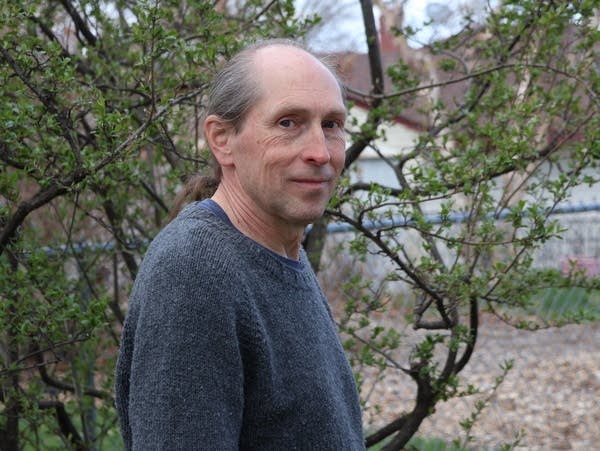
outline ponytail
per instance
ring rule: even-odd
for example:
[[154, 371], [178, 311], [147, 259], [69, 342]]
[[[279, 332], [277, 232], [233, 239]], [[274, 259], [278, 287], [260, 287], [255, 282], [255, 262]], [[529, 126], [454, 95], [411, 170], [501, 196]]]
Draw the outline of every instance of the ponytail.
[[215, 192], [220, 182], [221, 174], [221, 170], [219, 166], [215, 164], [214, 175], [207, 175], [195, 174], [189, 177], [183, 187], [174, 199], [172, 208], [169, 213], [169, 221], [173, 220], [186, 204], [191, 202], [198, 201], [211, 197]]

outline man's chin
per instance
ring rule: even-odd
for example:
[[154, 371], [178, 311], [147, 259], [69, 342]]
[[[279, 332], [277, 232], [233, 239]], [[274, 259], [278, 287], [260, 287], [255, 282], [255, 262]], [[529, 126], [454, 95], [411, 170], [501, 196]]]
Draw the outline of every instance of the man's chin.
[[325, 209], [323, 209], [323, 210], [319, 212], [309, 213], [298, 218], [298, 223], [304, 227], [308, 227], [307, 226], [312, 224], [321, 218], [324, 214]]
[[305, 227], [315, 222], [324, 215], [326, 206], [319, 202], [318, 204], [314, 203], [311, 204], [306, 202], [301, 203], [300, 202], [295, 205], [288, 204], [287, 208], [283, 207], [287, 210], [287, 217], [289, 222], [299, 226]]

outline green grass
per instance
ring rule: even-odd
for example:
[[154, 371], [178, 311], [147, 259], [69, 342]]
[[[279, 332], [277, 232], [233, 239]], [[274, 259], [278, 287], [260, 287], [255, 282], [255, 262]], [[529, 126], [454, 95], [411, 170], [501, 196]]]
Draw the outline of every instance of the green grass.
[[[20, 420], [20, 444], [22, 451], [63, 451], [68, 448], [58, 434], [56, 422], [54, 415], [47, 415], [44, 420], [34, 428], [25, 420]], [[118, 427], [115, 425], [108, 430], [103, 432], [94, 443], [95, 447], [98, 451], [119, 451], [124, 449], [123, 442]], [[80, 422], [75, 414], [73, 419], [79, 432], [81, 433]], [[97, 433], [101, 432], [98, 429]]]
[[[433, 437], [424, 437], [416, 436], [411, 438], [405, 448], [406, 450], [415, 451], [465, 451], [465, 449], [453, 444], [450, 444], [441, 439]], [[367, 449], [370, 451], [379, 451], [387, 444], [389, 440], [384, 440], [384, 441]]]
[[539, 296], [539, 300], [534, 307], [534, 313], [543, 320], [554, 321], [566, 320], [576, 318], [584, 320], [595, 320], [600, 319], [600, 290], [587, 290], [582, 288], [574, 287], [572, 288], [554, 288], [543, 290]]

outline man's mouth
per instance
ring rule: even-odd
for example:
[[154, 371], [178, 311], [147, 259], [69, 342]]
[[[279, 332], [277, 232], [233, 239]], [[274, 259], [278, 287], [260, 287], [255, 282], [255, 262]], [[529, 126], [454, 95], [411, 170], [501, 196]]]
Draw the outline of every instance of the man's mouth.
[[293, 181], [291, 182], [309, 187], [318, 187], [327, 185], [330, 183], [331, 179], [327, 178], [296, 178], [291, 180]]

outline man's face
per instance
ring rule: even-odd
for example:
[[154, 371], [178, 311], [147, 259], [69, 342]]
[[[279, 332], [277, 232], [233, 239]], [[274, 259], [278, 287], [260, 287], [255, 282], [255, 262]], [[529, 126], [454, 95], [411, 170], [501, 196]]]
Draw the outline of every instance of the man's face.
[[248, 112], [241, 129], [230, 140], [234, 167], [233, 182], [234, 193], [248, 210], [266, 220], [285, 225], [304, 226], [322, 215], [343, 167], [345, 156], [345, 144], [344, 127], [346, 112], [340, 88], [332, 74], [313, 57], [295, 48], [275, 47], [262, 49], [256, 57], [256, 71], [261, 88], [260, 101]]

